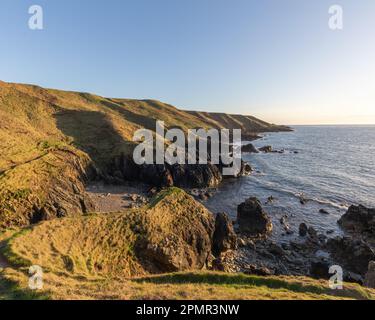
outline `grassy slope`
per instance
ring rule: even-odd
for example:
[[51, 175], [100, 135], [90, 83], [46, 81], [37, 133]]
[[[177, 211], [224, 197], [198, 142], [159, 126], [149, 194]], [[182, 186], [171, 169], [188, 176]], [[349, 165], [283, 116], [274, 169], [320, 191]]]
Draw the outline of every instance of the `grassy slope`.
[[[327, 281], [319, 281], [306, 278], [284, 277], [263, 277], [238, 274], [229, 274], [206, 271], [186, 272], [152, 275], [144, 269], [133, 249], [137, 239], [156, 233], [147, 233], [145, 229], [158, 229], [161, 234], [170, 234], [174, 230], [167, 230], [169, 224], [165, 220], [161, 229], [152, 220], [174, 215], [177, 210], [179, 215], [190, 214], [189, 208], [193, 199], [181, 190], [172, 188], [157, 196], [151, 205], [140, 209], [111, 214], [59, 219], [44, 222], [22, 231], [9, 231], [0, 237], [3, 242], [1, 257], [7, 264], [0, 276], [0, 298], [7, 299], [17, 298], [50, 299], [369, 299], [375, 297], [375, 292], [355, 284], [345, 284], [345, 290], [329, 290]], [[42, 266], [44, 273], [44, 289], [40, 292], [32, 292], [27, 289], [27, 271], [29, 266], [35, 264]], [[185, 210], [180, 204], [186, 202]]]
[[[208, 116], [203, 117], [194, 113], [182, 111], [170, 105], [158, 101], [148, 100], [112, 99], [86, 93], [71, 92], [48, 89], [30, 85], [11, 84], [0, 81], [0, 228], [9, 227], [13, 225], [27, 225], [32, 218], [26, 215], [36, 203], [40, 208], [50, 201], [52, 203], [56, 200], [51, 198], [47, 191], [56, 190], [56, 185], [62, 190], [67, 190], [73, 183], [83, 189], [81, 183], [89, 164], [94, 163], [98, 168], [105, 167], [117, 155], [131, 152], [133, 147], [132, 138], [135, 130], [143, 127], [154, 130], [156, 119], [163, 120], [167, 127], [180, 127], [185, 130], [198, 127], [206, 128], [227, 126], [229, 122]], [[262, 130], [274, 130], [279, 128], [254, 119], [252, 123], [262, 123]], [[248, 117], [242, 117], [251, 130], [255, 129]]]

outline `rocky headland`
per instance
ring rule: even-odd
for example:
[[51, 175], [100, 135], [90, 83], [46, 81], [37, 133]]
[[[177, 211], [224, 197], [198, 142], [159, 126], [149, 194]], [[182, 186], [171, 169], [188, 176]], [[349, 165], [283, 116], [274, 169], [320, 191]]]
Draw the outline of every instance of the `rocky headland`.
[[[170, 272], [202, 270], [233, 272], [265, 276], [277, 275], [327, 277], [329, 265], [340, 263], [345, 269], [345, 279], [369, 285], [373, 284], [373, 222], [374, 210], [353, 206], [340, 221], [343, 228], [349, 229], [353, 236], [330, 239], [308, 226], [301, 226], [298, 241], [280, 245], [269, 239], [274, 225], [259, 199], [250, 196], [244, 203], [238, 203], [237, 221], [232, 221], [225, 212], [210, 212], [204, 205], [204, 201], [211, 196], [224, 178], [222, 174], [223, 164], [171, 165], [136, 165], [131, 155], [136, 145], [132, 139], [134, 131], [141, 128], [155, 129], [156, 115], [170, 128], [178, 127], [184, 130], [191, 128], [223, 128], [243, 130], [243, 138], [252, 141], [262, 132], [290, 131], [289, 127], [272, 125], [250, 116], [184, 111], [158, 101], [148, 100], [113, 99], [90, 94], [45, 89], [35, 86], [12, 84], [0, 82], [0, 142], [3, 153], [0, 159], [0, 230], [5, 232], [1, 245], [0, 260], [14, 267], [5, 275], [14, 281], [24, 278], [27, 265], [38, 264], [51, 271], [47, 276], [51, 290], [58, 290], [61, 275], [65, 275], [73, 282], [78, 278], [92, 279], [133, 277]], [[244, 152], [284, 153], [284, 150], [275, 151], [269, 146], [257, 150], [253, 145], [243, 147]], [[251, 165], [241, 161], [241, 171], [234, 178], [252, 173]], [[290, 232], [286, 217], [280, 219], [286, 232]]]

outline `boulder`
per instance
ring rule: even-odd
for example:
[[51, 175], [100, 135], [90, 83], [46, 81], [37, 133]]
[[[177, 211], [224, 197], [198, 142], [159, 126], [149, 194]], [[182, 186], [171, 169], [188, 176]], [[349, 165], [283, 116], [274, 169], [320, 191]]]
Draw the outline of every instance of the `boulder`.
[[309, 227], [307, 231], [308, 234], [310, 238], [316, 239], [318, 236], [316, 229], [312, 227]]
[[273, 203], [276, 199], [275, 199], [272, 195], [268, 197], [266, 203], [266, 205], [269, 204]]
[[303, 237], [305, 237], [307, 235], [308, 229], [307, 225], [305, 223], [301, 223], [299, 227], [299, 235]]
[[269, 276], [274, 275], [274, 272], [266, 267], [254, 265], [255, 264], [251, 264], [245, 267], [247, 268], [244, 270], [244, 274], [252, 275], [265, 276]]
[[312, 261], [311, 264], [309, 272], [312, 277], [320, 279], [329, 279], [330, 276], [329, 271], [330, 265], [328, 262], [321, 260], [315, 260], [317, 261]]
[[375, 236], [375, 209], [369, 209], [361, 205], [357, 206], [351, 205], [347, 212], [342, 216], [338, 222], [343, 228], [361, 233], [364, 232], [370, 233], [370, 234]]
[[250, 143], [246, 145], [242, 145], [241, 150], [244, 153], [259, 153], [259, 152], [256, 148], [252, 143]]
[[332, 239], [328, 239], [327, 244], [328, 249], [331, 251], [331, 255], [345, 268], [349, 271], [359, 274], [364, 277], [368, 269], [369, 262], [375, 260], [375, 253], [364, 241], [360, 240], [356, 240], [349, 237], [337, 237]]
[[152, 208], [148, 210], [146, 220], [143, 224], [147, 227], [144, 235], [138, 242], [138, 246], [136, 251], [138, 256], [148, 271], [154, 273], [202, 269], [206, 264], [211, 254], [213, 233], [215, 228], [213, 215], [202, 205], [189, 195], [182, 190], [177, 188], [167, 188], [157, 195], [157, 199]]
[[273, 226], [271, 220], [267, 214], [263, 209], [259, 200], [255, 197], [251, 197], [244, 202], [239, 205], [237, 209], [237, 218], [239, 226], [241, 232], [246, 234], [250, 236], [265, 235], [269, 234], [272, 230]]
[[214, 255], [217, 256], [226, 251], [237, 248], [237, 237], [234, 231], [232, 223], [226, 213], [218, 213], [216, 217], [215, 224], [215, 229], [213, 237], [212, 250]]
[[375, 288], [375, 261], [370, 261], [369, 263], [368, 270], [365, 276], [365, 280], [364, 283], [365, 286], [371, 288]]
[[266, 153], [269, 153], [273, 152], [272, 146], [268, 145], [269, 146], [266, 146], [259, 148], [259, 151]]

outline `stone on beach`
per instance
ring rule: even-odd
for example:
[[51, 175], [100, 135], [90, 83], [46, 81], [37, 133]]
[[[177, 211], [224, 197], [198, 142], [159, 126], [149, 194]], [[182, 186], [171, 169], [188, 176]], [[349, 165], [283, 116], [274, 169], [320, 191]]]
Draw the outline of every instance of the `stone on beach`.
[[226, 213], [218, 213], [216, 217], [215, 224], [215, 229], [213, 237], [212, 252], [217, 256], [224, 252], [228, 250], [235, 249], [237, 248], [237, 237], [234, 231], [232, 222]]
[[308, 229], [307, 225], [305, 223], [301, 223], [299, 227], [299, 235], [303, 237], [307, 235]]
[[251, 197], [239, 205], [237, 209], [237, 218], [240, 230], [242, 232], [250, 236], [265, 235], [269, 234], [273, 228], [271, 220], [267, 214], [262, 207], [260, 202], [256, 197]]

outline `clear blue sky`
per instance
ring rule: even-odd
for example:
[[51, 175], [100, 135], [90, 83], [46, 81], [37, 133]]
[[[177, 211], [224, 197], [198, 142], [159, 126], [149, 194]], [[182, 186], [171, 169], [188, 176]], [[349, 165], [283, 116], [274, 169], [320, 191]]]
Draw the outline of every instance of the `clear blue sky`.
[[[158, 0], [63, 0], [2, 0], [0, 6], [0, 79], [6, 81], [38, 84], [47, 87], [91, 92], [110, 97], [151, 98], [168, 102], [182, 108], [250, 114], [275, 122], [288, 124], [307, 123], [375, 123], [375, 0]], [[334, 3], [344, 7], [344, 30], [334, 32], [328, 28], [328, 7]], [[28, 28], [28, 7], [33, 4], [40, 4], [44, 10], [44, 31], [33, 31]]]

